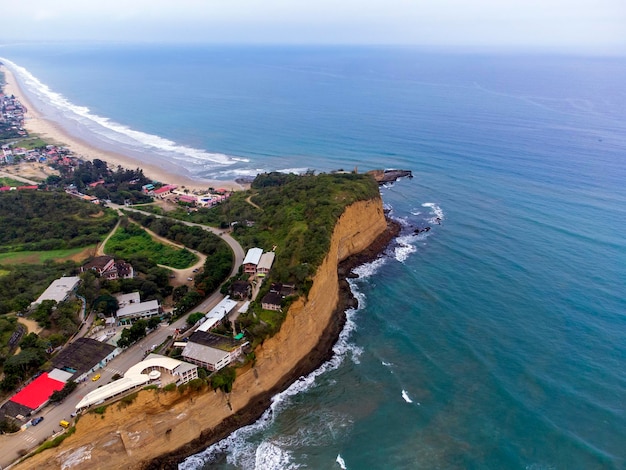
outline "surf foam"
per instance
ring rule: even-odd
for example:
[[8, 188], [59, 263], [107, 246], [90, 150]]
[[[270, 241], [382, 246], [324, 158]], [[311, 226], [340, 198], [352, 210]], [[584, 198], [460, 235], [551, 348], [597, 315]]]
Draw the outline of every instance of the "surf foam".
[[199, 164], [209, 162], [220, 165], [230, 165], [240, 162], [249, 162], [247, 158], [229, 156], [221, 153], [213, 153], [179, 144], [166, 138], [136, 130], [105, 117], [92, 113], [88, 107], [74, 104], [61, 94], [52, 90], [24, 68], [7, 59], [1, 59], [20, 79], [25, 88], [43, 102], [49, 104], [61, 112], [64, 117], [75, 121], [86, 127], [90, 131], [111, 141], [131, 146], [140, 151], [150, 150], [185, 162]]

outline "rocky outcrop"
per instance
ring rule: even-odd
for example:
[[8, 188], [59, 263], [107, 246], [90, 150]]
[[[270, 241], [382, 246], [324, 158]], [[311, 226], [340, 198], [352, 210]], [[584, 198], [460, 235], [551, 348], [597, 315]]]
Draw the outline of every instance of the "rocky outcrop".
[[[318, 270], [307, 298], [300, 299], [292, 304], [280, 331], [257, 348], [255, 365], [240, 370], [231, 393], [213, 392], [191, 393], [142, 391], [133, 403], [123, 408], [113, 403], [103, 415], [87, 414], [81, 418], [76, 427], [76, 433], [64, 441], [60, 447], [40, 454], [27, 460], [15, 468], [41, 468], [90, 469], [177, 468], [176, 464], [185, 456], [198, 451], [227, 435], [234, 430], [257, 419], [269, 405], [272, 396], [285, 388], [299, 377], [312, 371], [329, 358], [332, 346], [336, 340], [345, 320], [343, 301], [349, 297], [340, 290], [339, 264], [353, 255], [364, 252], [373, 245], [371, 254], [380, 252], [393, 234], [389, 229], [383, 212], [382, 201], [378, 199], [358, 202], [347, 208], [336, 224], [328, 253]], [[353, 261], [363, 262], [364, 258]]]
[[379, 185], [388, 183], [392, 183], [396, 181], [400, 178], [404, 177], [413, 178], [412, 171], [408, 170], [390, 169], [392, 170], [373, 170], [366, 172], [371, 175], [372, 175]]

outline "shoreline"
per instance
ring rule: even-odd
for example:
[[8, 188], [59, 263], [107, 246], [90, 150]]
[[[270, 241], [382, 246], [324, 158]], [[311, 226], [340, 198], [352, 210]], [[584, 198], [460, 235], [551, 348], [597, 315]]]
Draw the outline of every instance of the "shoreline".
[[218, 426], [205, 431], [199, 437], [175, 450], [156, 457], [141, 467], [142, 470], [177, 470], [180, 462], [190, 456], [201, 452], [212, 445], [227, 437], [235, 431], [256, 422], [270, 406], [272, 398], [277, 394], [285, 390], [301, 377], [306, 376], [316, 370], [333, 357], [333, 347], [336, 343], [346, 323], [346, 310], [357, 306], [358, 302], [354, 296], [347, 281], [353, 268], [375, 260], [385, 249], [393, 239], [397, 237], [401, 229], [400, 225], [387, 217], [387, 229], [383, 232], [365, 249], [348, 257], [338, 265], [338, 286], [339, 290], [338, 303], [332, 314], [330, 323], [326, 325], [318, 343], [310, 352], [308, 356], [302, 359], [293, 369], [289, 371], [270, 389], [252, 398], [245, 407], [221, 422]]
[[55, 121], [44, 116], [27, 97], [15, 75], [6, 64], [1, 64], [0, 69], [5, 75], [5, 84], [3, 88], [6, 95], [14, 95], [27, 109], [24, 121], [24, 127], [30, 135], [37, 135], [53, 144], [58, 144], [68, 147], [77, 157], [90, 160], [99, 159], [107, 162], [110, 168], [120, 167], [133, 170], [137, 168], [142, 169], [147, 177], [163, 183], [173, 184], [194, 190], [205, 190], [209, 187], [222, 187], [232, 190], [243, 190], [245, 186], [234, 181], [220, 180], [202, 180], [171, 171], [154, 163], [149, 163], [121, 152], [111, 151], [102, 149], [72, 134]]

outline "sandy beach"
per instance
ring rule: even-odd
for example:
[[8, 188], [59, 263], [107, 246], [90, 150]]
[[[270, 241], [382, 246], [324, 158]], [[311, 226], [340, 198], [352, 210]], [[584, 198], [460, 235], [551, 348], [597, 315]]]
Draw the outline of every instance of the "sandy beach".
[[78, 156], [89, 160], [98, 159], [105, 161], [113, 168], [120, 166], [129, 169], [141, 168], [146, 176], [156, 181], [183, 186], [192, 190], [205, 190], [210, 187], [238, 190], [245, 187], [233, 181], [211, 180], [199, 180], [177, 173], [153, 163], [147, 163], [138, 159], [119, 152], [113, 152], [101, 149], [71, 134], [54, 121], [47, 118], [36, 108], [23, 92], [15, 76], [4, 64], [0, 69], [5, 75], [6, 83], [4, 87], [5, 94], [16, 96], [27, 109], [24, 126], [30, 134], [36, 134], [54, 144], [63, 145], [69, 148]]

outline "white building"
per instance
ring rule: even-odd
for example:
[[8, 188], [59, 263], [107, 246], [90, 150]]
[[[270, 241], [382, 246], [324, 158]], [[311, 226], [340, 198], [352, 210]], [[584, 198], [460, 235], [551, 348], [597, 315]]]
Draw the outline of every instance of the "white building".
[[197, 329], [199, 331], [208, 331], [224, 319], [228, 315], [231, 313], [238, 303], [237, 301], [233, 300], [227, 295], [223, 300], [214, 307], [211, 311], [206, 314]]
[[30, 306], [33, 307], [41, 303], [45, 300], [53, 300], [59, 303], [66, 300], [79, 284], [80, 282], [80, 278], [76, 276], [71, 277], [63, 277], [52, 282], [48, 288], [40, 295], [38, 299], [34, 301]]
[[110, 399], [123, 394], [129, 391], [161, 379], [163, 373], [167, 374], [170, 382], [179, 385], [190, 381], [198, 377], [196, 365], [191, 364], [161, 355], [155, 354], [150, 354], [144, 360], [128, 369], [123, 378], [102, 386], [84, 396], [82, 400], [76, 405], [76, 410], [81, 410], [90, 406]]
[[217, 371], [229, 365], [243, 354], [243, 348], [249, 343], [246, 341], [236, 340], [232, 338], [207, 332], [200, 331], [196, 331], [190, 338], [181, 354], [186, 361], [205, 368], [210, 371]]
[[161, 313], [159, 304], [157, 300], [152, 300], [145, 302], [140, 302], [140, 296], [138, 292], [134, 292], [127, 294], [123, 294], [116, 296], [119, 308], [116, 314], [118, 325], [125, 325], [130, 324], [139, 319], [145, 319], [157, 316]]

